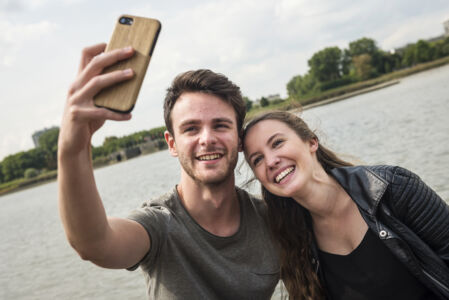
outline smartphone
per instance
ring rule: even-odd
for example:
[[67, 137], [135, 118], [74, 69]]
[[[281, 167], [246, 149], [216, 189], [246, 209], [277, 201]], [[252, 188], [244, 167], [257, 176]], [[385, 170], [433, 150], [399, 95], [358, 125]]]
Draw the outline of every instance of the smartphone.
[[134, 48], [135, 52], [134, 56], [104, 69], [103, 73], [130, 68], [134, 70], [135, 76], [131, 79], [103, 89], [94, 97], [94, 104], [99, 107], [104, 107], [116, 112], [127, 113], [131, 111], [134, 107], [149, 63], [161, 28], [161, 23], [155, 19], [126, 15], [122, 15], [118, 19], [110, 41], [107, 46], [105, 52], [115, 49], [130, 46]]

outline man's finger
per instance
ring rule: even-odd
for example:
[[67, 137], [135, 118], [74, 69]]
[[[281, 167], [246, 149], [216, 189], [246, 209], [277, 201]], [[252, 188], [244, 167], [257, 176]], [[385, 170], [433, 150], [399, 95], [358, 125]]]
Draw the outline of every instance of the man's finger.
[[114, 112], [105, 108], [92, 107], [90, 108], [84, 108], [80, 109], [79, 113], [81, 118], [92, 120], [106, 120], [121, 121], [125, 121], [131, 119], [132, 115], [129, 113], [122, 113]]
[[94, 77], [78, 91], [79, 95], [77, 95], [77, 98], [82, 99], [91, 99], [104, 88], [111, 86], [120, 82], [125, 81], [131, 79], [134, 75], [133, 69], [127, 69], [123, 70], [114, 71], [106, 74], [99, 75]]
[[84, 69], [80, 75], [79, 82], [79, 86], [82, 86], [88, 82], [91, 78], [100, 74], [103, 70], [103, 69], [116, 63], [122, 60], [129, 58], [134, 55], [134, 49], [130, 47], [120, 49], [116, 49], [100, 55], [93, 57], [89, 63]]
[[78, 73], [81, 73], [84, 69], [90, 62], [93, 58], [103, 52], [105, 51], [106, 45], [105, 43], [101, 43], [95, 45], [89, 46], [83, 49], [82, 52]]

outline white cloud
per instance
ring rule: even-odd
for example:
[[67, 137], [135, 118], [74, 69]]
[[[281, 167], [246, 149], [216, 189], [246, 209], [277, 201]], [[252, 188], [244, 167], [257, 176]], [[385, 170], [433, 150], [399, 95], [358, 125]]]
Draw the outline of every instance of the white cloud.
[[443, 22], [449, 19], [449, 13], [444, 11], [442, 12], [437, 12], [430, 14], [409, 18], [406, 23], [393, 23], [388, 26], [383, 28], [379, 34], [384, 36], [381, 42], [381, 48], [387, 50], [403, 46], [409, 43], [413, 43], [420, 39], [424, 39], [433, 37], [444, 34]]
[[39, 41], [43, 36], [48, 35], [55, 31], [58, 27], [57, 25], [48, 21], [42, 21], [31, 24], [14, 24], [5, 20], [0, 20], [0, 28], [3, 28], [0, 32], [0, 60], [4, 66], [12, 66], [16, 59], [16, 55], [23, 47], [27, 47], [29, 43]]
[[49, 34], [55, 30], [58, 26], [55, 24], [48, 21], [41, 21], [37, 23], [29, 24], [14, 24], [10, 22], [6, 21], [1, 21], [0, 25], [2, 29], [0, 32], [0, 41], [7, 44], [20, 44], [26, 42], [34, 41], [39, 39], [43, 35]]

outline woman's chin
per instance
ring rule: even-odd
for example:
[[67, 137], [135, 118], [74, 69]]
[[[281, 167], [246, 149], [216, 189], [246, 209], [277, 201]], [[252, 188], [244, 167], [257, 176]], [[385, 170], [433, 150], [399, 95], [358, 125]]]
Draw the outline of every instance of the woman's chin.
[[269, 192], [276, 196], [289, 198], [293, 196], [293, 193], [287, 188], [281, 188], [277, 187], [275, 188], [271, 188], [267, 190], [271, 191]]
[[277, 184], [273, 184], [266, 188], [273, 194], [280, 197], [293, 198], [301, 188], [301, 184], [299, 183], [302, 181], [295, 180], [291, 180], [288, 182]]

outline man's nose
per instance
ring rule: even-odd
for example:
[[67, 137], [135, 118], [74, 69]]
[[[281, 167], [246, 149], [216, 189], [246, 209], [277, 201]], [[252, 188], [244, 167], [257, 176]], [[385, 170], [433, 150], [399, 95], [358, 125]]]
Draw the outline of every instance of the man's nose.
[[203, 128], [203, 130], [201, 131], [199, 143], [202, 145], [204, 145], [215, 144], [216, 140], [216, 137], [213, 131], [214, 130], [212, 130], [208, 128]]

